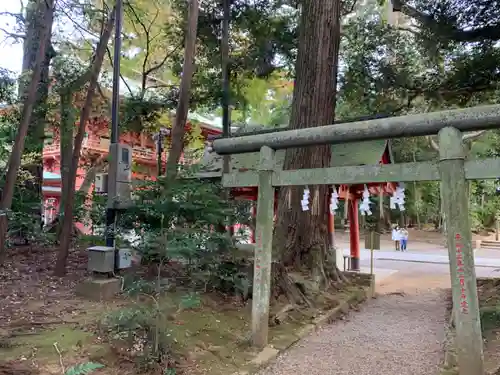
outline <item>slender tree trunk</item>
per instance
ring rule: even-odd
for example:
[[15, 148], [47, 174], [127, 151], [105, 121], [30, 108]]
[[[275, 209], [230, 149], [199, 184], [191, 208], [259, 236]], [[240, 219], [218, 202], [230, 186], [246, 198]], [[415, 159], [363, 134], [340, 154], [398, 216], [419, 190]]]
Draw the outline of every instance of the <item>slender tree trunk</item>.
[[12, 152], [9, 158], [5, 184], [0, 202], [0, 262], [3, 262], [6, 246], [6, 239], [8, 227], [7, 211], [11, 208], [15, 186], [27, 135], [35, 103], [36, 103], [42, 67], [46, 54], [46, 47], [51, 36], [50, 27], [52, 22], [53, 4], [53, 0], [46, 0], [47, 4], [46, 12], [43, 15], [42, 24], [46, 26], [41, 29], [40, 38], [40, 44], [37, 57], [23, 105], [22, 115]]
[[61, 113], [60, 136], [60, 153], [61, 161], [60, 165], [61, 179], [61, 191], [60, 214], [62, 214], [64, 209], [66, 198], [67, 188], [69, 184], [69, 175], [72, 155], [73, 147], [73, 132], [75, 124], [75, 114], [73, 106], [73, 96], [71, 92], [60, 94], [60, 109]]
[[[42, 155], [44, 143], [46, 118], [47, 112], [47, 102], [49, 86], [49, 68], [51, 60], [55, 56], [55, 52], [52, 46], [50, 37], [45, 41], [46, 45], [44, 50], [45, 55], [42, 61], [40, 76], [40, 80], [37, 90], [37, 95], [25, 143], [25, 153], [29, 153], [34, 159], [25, 168], [33, 177], [33, 183], [30, 183], [29, 189], [33, 191], [33, 195], [38, 201], [36, 207], [32, 213], [41, 219], [41, 205], [43, 198], [42, 194], [43, 174], [43, 159]], [[53, 1], [38, 0], [29, 0], [26, 6], [26, 21], [25, 25], [26, 31], [26, 37], [24, 41], [23, 48], [22, 76], [20, 80], [19, 89], [19, 95], [22, 99], [27, 95], [28, 83], [23, 77], [34, 69], [36, 60], [43, 37], [44, 30], [47, 29], [50, 36], [52, 31], [54, 12], [54, 5]]]
[[106, 157], [101, 157], [96, 160], [92, 166], [87, 170], [83, 181], [79, 189], [80, 193], [88, 194], [89, 191], [95, 179], [97, 173], [100, 173], [105, 170], [107, 159]]
[[60, 249], [54, 272], [55, 276], [63, 276], [66, 271], [66, 263], [70, 247], [72, 234], [75, 193], [76, 177], [80, 159], [80, 154], [87, 122], [89, 118], [92, 107], [92, 103], [97, 85], [99, 76], [106, 50], [112, 32], [116, 13], [113, 8], [107, 21], [96, 49], [91, 71], [91, 75], [85, 100], [81, 113], [77, 133], [74, 140], [73, 153], [69, 173], [69, 182], [65, 192], [66, 200], [64, 208], [64, 218], [60, 240]]
[[177, 171], [177, 165], [180, 159], [183, 150], [184, 144], [185, 127], [189, 108], [191, 85], [195, 67], [194, 62], [196, 50], [197, 29], [199, 10], [199, 0], [191, 0], [188, 13], [188, 22], [185, 43], [184, 61], [180, 89], [179, 100], [174, 123], [172, 127], [171, 140], [171, 147], [166, 164], [167, 174], [170, 178], [175, 178]]
[[[303, 3], [301, 12], [298, 54], [296, 65], [296, 75], [290, 122], [290, 128], [294, 129], [320, 126], [333, 123], [335, 115], [337, 77], [340, 37], [340, 18], [341, 0], [311, 0]], [[310, 210], [303, 212], [300, 203], [304, 189], [295, 187], [280, 190], [278, 206], [278, 218], [275, 242], [275, 246], [284, 246], [277, 250], [281, 257], [281, 265], [298, 270], [309, 270], [319, 286], [329, 279], [324, 267], [324, 261], [327, 257], [330, 241], [328, 230], [328, 185], [310, 186], [311, 198]], [[286, 150], [284, 169], [288, 170], [329, 167], [331, 152], [329, 145]]]

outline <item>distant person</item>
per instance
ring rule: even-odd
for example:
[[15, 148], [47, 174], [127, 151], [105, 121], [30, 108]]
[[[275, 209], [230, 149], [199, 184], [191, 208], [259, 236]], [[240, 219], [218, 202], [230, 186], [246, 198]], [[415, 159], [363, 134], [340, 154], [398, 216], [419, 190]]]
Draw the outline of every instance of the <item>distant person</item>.
[[392, 240], [394, 241], [395, 245], [395, 250], [398, 251], [400, 250], [400, 235], [399, 226], [395, 226], [392, 231]]
[[400, 231], [401, 250], [402, 251], [406, 251], [407, 249], [407, 245], [409, 233], [406, 227], [402, 227]]

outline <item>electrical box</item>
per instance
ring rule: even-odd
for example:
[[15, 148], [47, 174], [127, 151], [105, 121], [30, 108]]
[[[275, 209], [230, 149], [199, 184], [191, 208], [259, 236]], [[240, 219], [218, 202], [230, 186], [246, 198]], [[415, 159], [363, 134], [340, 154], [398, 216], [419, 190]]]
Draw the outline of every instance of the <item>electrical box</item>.
[[108, 191], [108, 174], [106, 173], [101, 173], [96, 175], [94, 183], [94, 189], [96, 193], [107, 193]]
[[109, 162], [108, 185], [108, 197], [110, 197], [108, 204], [110, 208], [123, 209], [130, 207], [132, 201], [131, 192], [132, 192], [131, 185], [132, 157], [132, 147], [122, 144], [110, 144]]
[[125, 249], [119, 249], [118, 254], [118, 263], [117, 268], [119, 269], [123, 269], [130, 268], [132, 264], [132, 250], [127, 248], [123, 248]]
[[105, 273], [114, 273], [115, 257], [115, 250], [113, 247], [101, 246], [94, 246], [87, 249], [88, 253], [88, 270], [92, 272]]

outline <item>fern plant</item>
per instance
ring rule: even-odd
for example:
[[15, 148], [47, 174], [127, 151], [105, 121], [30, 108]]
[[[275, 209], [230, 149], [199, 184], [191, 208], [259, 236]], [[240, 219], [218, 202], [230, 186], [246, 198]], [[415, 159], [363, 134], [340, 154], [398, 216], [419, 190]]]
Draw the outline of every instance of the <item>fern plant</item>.
[[71, 367], [66, 370], [64, 375], [87, 375], [92, 373], [96, 370], [100, 369], [104, 367], [102, 364], [93, 362], [85, 362], [87, 363], [82, 363]]

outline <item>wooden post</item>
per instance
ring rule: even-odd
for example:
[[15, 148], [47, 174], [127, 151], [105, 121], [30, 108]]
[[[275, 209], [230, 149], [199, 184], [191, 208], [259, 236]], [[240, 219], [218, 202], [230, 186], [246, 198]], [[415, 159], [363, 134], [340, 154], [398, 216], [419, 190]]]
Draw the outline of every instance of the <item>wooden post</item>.
[[[251, 216], [253, 222], [254, 221], [256, 217], [256, 202], [252, 202], [251, 212]], [[256, 229], [254, 225], [251, 229], [251, 235], [250, 242], [254, 244], [255, 242], [255, 231]]]
[[465, 156], [461, 132], [454, 128], [448, 127], [442, 129], [439, 134], [441, 188], [442, 192], [444, 213], [447, 219], [447, 240], [450, 262], [450, 269], [456, 332], [457, 357], [460, 375], [484, 375], [483, 348], [476, 280], [468, 204], [464, 164]]
[[371, 241], [370, 248], [370, 274], [372, 278], [370, 288], [371, 299], [375, 297], [375, 288], [374, 267], [374, 244], [375, 232], [371, 230], [370, 235], [370, 243]]
[[497, 215], [495, 218], [495, 241], [499, 241], [500, 233], [500, 217]]
[[274, 207], [274, 189], [272, 185], [272, 179], [274, 163], [274, 150], [266, 146], [262, 146], [260, 153], [259, 177], [257, 209], [256, 220], [256, 240], [254, 262], [254, 274], [252, 304], [252, 341], [254, 346], [258, 348], [262, 348], [266, 346], [268, 342], [268, 329], [271, 276], [272, 250], [273, 223]]

